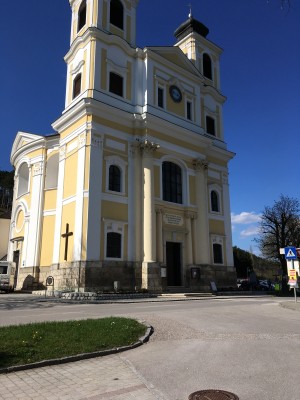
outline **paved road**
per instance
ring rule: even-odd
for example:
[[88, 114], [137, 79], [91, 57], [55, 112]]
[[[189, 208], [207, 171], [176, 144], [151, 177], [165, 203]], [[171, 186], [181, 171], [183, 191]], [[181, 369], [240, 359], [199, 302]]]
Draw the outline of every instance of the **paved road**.
[[[300, 349], [300, 312], [279, 306], [280, 300], [268, 297], [211, 299], [179, 302], [145, 302], [109, 304], [63, 304], [55, 302], [38, 302], [31, 297], [26, 298], [6, 295], [0, 298], [0, 324], [25, 323], [29, 321], [57, 320], [95, 318], [111, 315], [127, 315], [146, 321], [155, 327], [155, 331], [148, 344], [120, 355], [97, 359], [98, 365], [87, 365], [82, 361], [75, 364], [92, 372], [99, 369], [112, 371], [105, 368], [105, 362], [115, 362], [115, 372], [126, 370], [128, 374], [129, 391], [122, 393], [117, 392], [110, 394], [115, 384], [110, 371], [108, 378], [112, 387], [89, 393], [85, 384], [85, 397], [75, 397], [82, 399], [147, 399], [186, 400], [191, 392], [206, 389], [223, 389], [234, 393], [242, 400], [300, 400], [300, 384], [298, 376]], [[62, 384], [65, 389], [70, 389], [70, 381], [66, 376]], [[59, 366], [46, 368], [45, 375], [52, 373]], [[66, 397], [55, 397], [63, 399], [75, 398], [67, 392]], [[56, 398], [48, 397], [43, 396], [30, 398]], [[144, 394], [137, 392], [144, 389]], [[116, 390], [120, 390], [116, 384]]]

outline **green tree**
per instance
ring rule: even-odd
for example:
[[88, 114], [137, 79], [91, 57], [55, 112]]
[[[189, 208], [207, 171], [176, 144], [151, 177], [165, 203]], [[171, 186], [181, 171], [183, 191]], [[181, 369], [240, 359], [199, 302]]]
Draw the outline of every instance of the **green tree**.
[[251, 255], [250, 253], [237, 247], [238, 246], [234, 246], [233, 249], [234, 265], [236, 269], [238, 279], [239, 278], [247, 278], [249, 274], [249, 273], [253, 268], [253, 264], [252, 260]]
[[262, 254], [267, 258], [277, 260], [280, 262], [283, 273], [283, 275], [287, 275], [287, 266], [285, 256], [280, 253], [280, 249], [290, 246], [300, 247], [300, 205], [298, 199], [292, 198], [287, 196], [281, 195], [278, 201], [274, 202], [273, 206], [266, 206], [261, 217], [259, 237], [256, 240]]
[[11, 189], [13, 189], [14, 183], [14, 171], [4, 171], [0, 170], [0, 188]]

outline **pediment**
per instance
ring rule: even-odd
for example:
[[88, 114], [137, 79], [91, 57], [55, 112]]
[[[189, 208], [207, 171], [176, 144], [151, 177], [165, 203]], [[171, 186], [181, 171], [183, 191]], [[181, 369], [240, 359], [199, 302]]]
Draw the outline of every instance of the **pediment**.
[[13, 143], [11, 154], [11, 160], [15, 154], [24, 147], [40, 140], [44, 140], [44, 137], [40, 135], [19, 131], [17, 134], [15, 139]]
[[178, 67], [183, 68], [184, 70], [189, 72], [200, 77], [202, 77], [202, 76], [196, 67], [178, 47], [150, 47], [146, 48], [157, 54], [161, 57], [165, 59]]

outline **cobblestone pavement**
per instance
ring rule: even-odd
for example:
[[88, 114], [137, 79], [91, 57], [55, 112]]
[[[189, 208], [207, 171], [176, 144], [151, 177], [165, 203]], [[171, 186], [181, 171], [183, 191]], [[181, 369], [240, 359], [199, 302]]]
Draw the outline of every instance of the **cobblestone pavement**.
[[8, 400], [12, 399], [29, 400], [33, 399], [54, 400], [80, 400], [84, 399], [91, 400], [132, 400], [136, 399], [143, 400], [163, 400], [163, 397], [136, 372], [131, 364], [123, 358], [118, 355], [107, 356], [60, 365], [40, 368], [0, 375], [0, 399]]

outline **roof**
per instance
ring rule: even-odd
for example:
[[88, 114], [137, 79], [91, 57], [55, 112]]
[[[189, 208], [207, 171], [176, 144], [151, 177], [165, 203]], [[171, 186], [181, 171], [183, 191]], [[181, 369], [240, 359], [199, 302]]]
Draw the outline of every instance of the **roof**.
[[182, 39], [192, 32], [196, 32], [197, 33], [205, 38], [208, 34], [209, 33], [209, 29], [203, 24], [199, 21], [190, 16], [187, 20], [178, 27], [174, 33], [174, 34], [178, 41]]

